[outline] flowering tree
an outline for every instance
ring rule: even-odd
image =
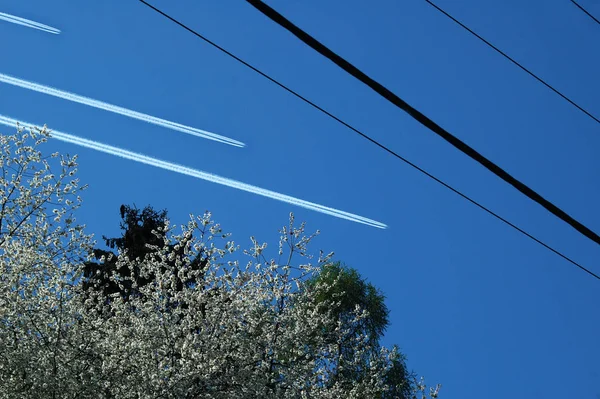
[[[164,236],[167,232],[156,230],[163,227],[167,219],[167,210],[157,211],[150,206],[146,206],[143,210],[125,205],[120,206],[122,236],[115,238],[102,237],[105,243],[110,249],[115,249],[129,259],[145,259],[147,255],[155,252],[155,247],[170,245],[170,250],[175,251],[175,244],[168,244],[170,240],[165,240]],[[133,287],[130,282],[135,280],[137,287],[153,283],[155,279],[152,274],[141,277],[140,269],[131,270],[127,268],[117,268],[117,257],[114,252],[97,248],[93,250],[95,260],[85,263],[83,288],[87,291],[100,289],[103,293],[103,297],[109,297],[113,294],[119,293],[126,302],[131,295],[140,295],[139,290]],[[203,258],[203,253],[199,253],[187,267],[197,271],[205,268],[207,260]],[[185,281],[177,278],[177,290],[181,291],[186,287],[194,286],[202,281],[202,275],[198,279]],[[179,245],[176,257],[170,258],[164,267],[176,268],[177,259],[187,256]],[[121,287],[115,282],[115,276],[117,280],[129,277]],[[184,303],[177,306],[186,306]],[[178,270],[173,271],[178,275]]]
[[[89,237],[84,235],[82,226],[76,226],[73,211],[82,203],[79,194],[83,188],[74,177],[76,173],[76,157],[60,156],[57,152],[45,158],[37,148],[47,140],[47,132],[19,129],[16,135],[0,135],[0,380],[0,396],[8,398],[23,397],[34,391],[38,397],[53,397],[60,391],[66,392],[65,397],[76,397],[75,391],[82,391],[74,381],[86,374],[87,360],[77,355],[71,346],[84,344],[83,337],[76,337],[78,332],[70,328],[76,319],[77,309],[73,304],[73,266],[85,258],[91,247]],[[51,167],[60,168],[60,174],[52,174]]]
[[[154,232],[165,244],[149,244],[145,257],[132,259],[121,252],[112,259],[101,259],[131,273],[111,272],[111,282],[121,289],[110,294],[101,289],[90,290],[84,264],[92,260],[93,242],[75,222],[73,212],[80,204],[80,186],[75,178],[76,159],[54,154],[46,160],[38,149],[50,135],[45,129],[19,130],[15,136],[0,136],[1,197],[0,223],[0,398],[205,398],[392,398],[400,392],[393,375],[401,358],[397,350],[377,346],[367,330],[352,329],[370,316],[361,306],[344,311],[344,323],[332,309],[341,309],[340,297],[324,295],[336,285],[336,279],[314,279],[331,261],[331,254],[312,259],[307,246],[317,234],[306,235],[304,223],[297,227],[291,214],[289,225],[282,228],[278,251],[273,259],[267,257],[266,245],[251,237],[251,247],[240,254],[237,246],[208,213],[176,229],[167,221]],[[337,379],[341,366],[360,371],[360,379]],[[415,398],[425,397],[426,386],[419,382],[410,393]],[[137,285],[139,279],[128,276],[151,277],[151,284]],[[339,343],[354,350],[344,351],[343,364],[340,363]],[[125,298],[120,294],[126,288],[141,294]],[[56,176],[49,171],[53,160],[62,171]],[[202,268],[192,267],[199,254],[205,261]],[[202,282],[182,289],[180,281],[198,281]],[[236,254],[247,257],[247,263],[236,259]],[[437,397],[437,388],[428,393]]]

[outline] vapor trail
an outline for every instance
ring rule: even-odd
[[[61,32],[60,30],[53,27],[20,17],[0,12],[0,19],[8,22],[44,31],[48,33],[56,34],[60,34]]]
[[[60,98],[70,101],[86,105],[106,111],[115,113],[152,124],[178,131],[198,137],[212,140],[238,147],[243,147],[246,145],[239,141],[210,132],[166,120],[128,109],[61,90],[33,82],[21,79],[8,75],[0,73],[0,82]]]
[[[357,215],[333,208],[328,207],[283,194],[213,174],[162,160],[116,147],[57,131],[51,131],[51,137],[59,140],[105,153],[167,170],[223,185],[287,203],[332,216],[383,229],[388,226],[380,222]],[[19,125],[27,127],[35,125],[0,115],[0,123],[12,127]]]

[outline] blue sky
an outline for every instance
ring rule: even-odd
[[[252,234],[276,247],[277,229],[286,223],[290,211],[322,233],[312,248],[336,251],[336,258],[352,266],[386,293],[392,321],[384,343],[397,343],[408,356],[408,365],[432,383],[441,382],[443,398],[597,398],[600,393],[600,319],[596,308],[600,298],[600,283],[288,94],[135,1],[74,2],[33,0],[26,2],[0,2],[0,11],[60,29],[59,35],[0,21],[1,73],[61,89],[246,142],[244,149],[196,137],[0,82],[0,114],[183,165],[371,218],[390,226],[384,230],[328,216],[262,197],[58,141],[50,142],[48,149],[80,154],[80,178],[91,185],[78,219],[98,236],[118,234],[118,207],[123,203],[167,208],[173,221],[184,224],[189,213],[201,214],[207,209],[244,246]],[[377,3],[350,1],[272,1],[268,3],[438,123],[596,231],[600,231],[600,187],[598,183],[600,126],[421,1],[383,0]],[[598,273],[600,248],[566,226],[285,32],[244,2],[206,2],[154,0],[154,4],[525,229]],[[482,2],[440,0],[436,3],[598,116],[600,27],[567,0]],[[590,0],[579,2],[591,12],[600,15],[600,5]]]

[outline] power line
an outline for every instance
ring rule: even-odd
[[[554,87],[528,69],[491,43],[441,8],[429,0],[424,0],[441,13],[450,19],[494,50],[508,60],[542,84],[566,101],[575,107],[596,122],[600,124],[600,120]]]
[[[514,177],[461,140],[437,124],[429,118],[417,110],[381,84],[368,76],[346,60],[328,48],[273,9],[260,0],[245,0],[270,19],[280,25],[306,44],[344,70],[349,74],[366,85],[381,96],[407,113],[427,128],[438,135],[459,150],[480,164],[525,195],[542,206],[557,217],[591,240],[600,245],[600,236],[579,222],[535,191]]]
[[[293,95],[364,138],[423,174],[461,197],[519,232],[570,263],[597,279],[600,280],[600,276],[585,267],[561,252],[555,249],[534,236],[463,193],[443,181],[407,159],[377,141],[323,108],[306,98],[292,89],[281,83],[255,67],[230,52],[184,24],[143,0],[138,0],[142,3],[168,19],[229,56]]]
[[[591,18],[597,23],[600,25],[600,21],[590,13],[583,7],[575,1],[573,0],[570,1],[586,14]]]

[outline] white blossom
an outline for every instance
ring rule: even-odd
[[[190,214],[190,221],[178,235],[168,223],[160,230],[171,233],[168,246],[158,247],[144,259],[129,260],[122,252],[116,258],[117,268],[139,269],[142,276],[154,276],[154,283],[140,286],[130,281],[141,294],[124,300],[119,294],[108,299],[101,290],[83,291],[82,280],[84,263],[90,256],[94,244],[81,225],[76,225],[74,212],[81,204],[80,192],[84,189],[74,177],[77,170],[76,158],[55,154],[45,159],[38,148],[50,134],[45,128],[25,131],[20,127],[17,134],[0,138],[0,398],[369,398],[382,398],[387,389],[384,376],[396,354],[392,349],[370,347],[368,336],[357,334],[322,310],[332,307],[337,299],[316,305],[315,297],[328,287],[323,285],[311,290],[304,289],[304,281],[315,274],[334,254],[321,252],[315,265],[307,247],[318,233],[305,235],[305,225],[295,226],[292,213],[289,225],[281,230],[277,260],[266,258],[267,246],[251,236],[251,247],[241,254],[237,245],[212,220],[209,212],[197,218]],[[322,335],[323,326],[330,326],[337,342],[350,342],[355,350],[351,363],[362,364],[366,353],[373,353],[361,379],[348,384],[334,379],[339,363],[336,345]],[[191,259],[199,253],[207,259],[207,265],[201,272],[188,267]],[[177,281],[196,280],[196,286],[177,291]],[[352,315],[355,322],[369,316],[364,309],[357,308]],[[128,282],[113,273],[112,280],[121,287]],[[425,385],[420,383],[414,397],[427,392]],[[439,394],[437,387],[428,392],[433,399]],[[167,267],[176,258],[178,269]],[[247,263],[239,260],[243,254],[249,257]],[[50,167],[57,167],[59,172],[51,174]],[[178,258],[182,248],[186,258]]]

